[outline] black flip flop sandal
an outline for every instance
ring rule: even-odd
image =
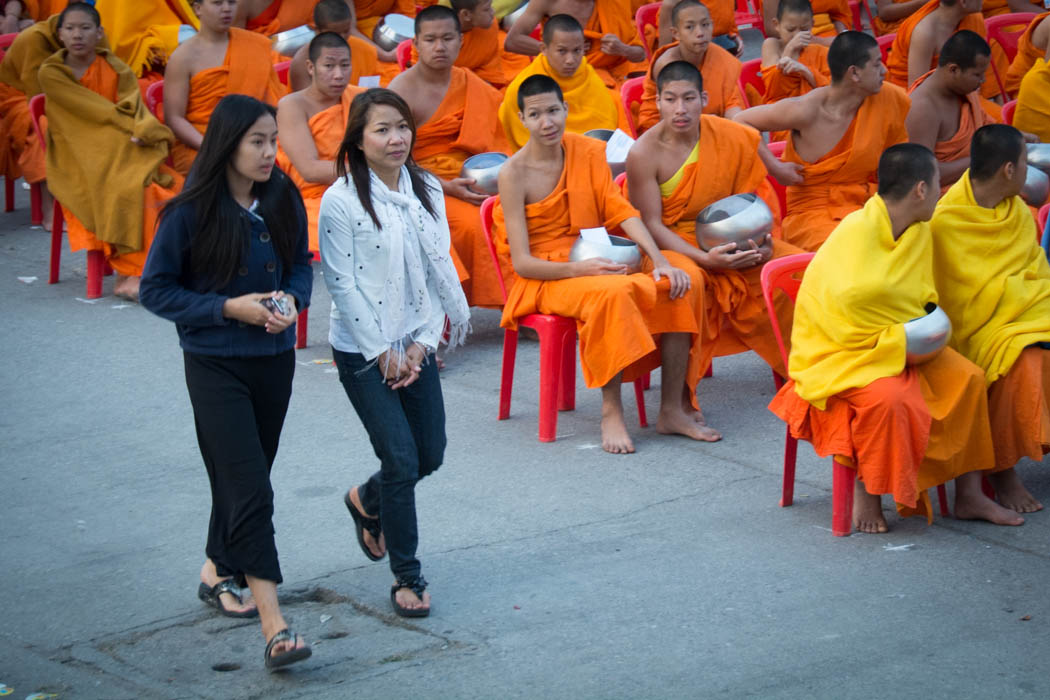
[[[356,536],[359,546],[368,559],[372,561],[380,561],[386,556],[385,551],[383,555],[377,556],[370,550],[363,538],[364,530],[372,536],[374,541],[378,544],[382,532],[380,518],[367,518],[357,509],[347,491],[344,495],[344,502],[354,522]]]
[[[430,612],[430,608],[420,608],[416,609],[404,607],[398,603],[396,596],[397,591],[403,588],[407,588],[413,591],[422,602],[424,592],[427,586],[426,580],[421,576],[414,577],[399,577],[396,583],[392,585],[390,595],[392,605],[396,614],[402,617],[415,618],[420,618],[429,616]]]
[[[258,616],[258,610],[254,609],[241,612],[234,611],[225,607],[220,596],[224,593],[228,593],[234,596],[239,604],[243,603],[240,591],[232,579],[225,579],[210,587],[201,582],[198,589],[198,597],[206,604],[218,610],[222,615],[233,618],[253,618]]]
[[[307,645],[296,647],[285,652],[274,655],[272,651],[274,646],[282,642],[291,642],[296,645],[300,639],[299,635],[285,628],[274,635],[267,644],[264,654],[264,663],[266,668],[271,671],[281,668],[310,657],[313,650]]]

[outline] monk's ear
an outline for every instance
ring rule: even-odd
[[[702,109],[707,106],[709,101],[709,97],[708,92],[705,90],[701,92],[701,101]]]
[[[914,187],[913,192],[919,201],[926,201],[929,193],[929,185],[927,182],[920,180]]]

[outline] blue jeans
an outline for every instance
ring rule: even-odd
[[[378,367],[367,362],[360,353],[344,353],[333,348],[333,356],[344,388],[369,437],[376,455],[380,461],[380,468],[359,489],[359,497],[366,513],[380,516],[392,572],[397,578],[419,576],[421,568],[416,556],[418,537],[414,490],[417,482],[432,473],[441,465],[446,444],[444,405],[436,363],[432,356],[425,362],[419,377],[412,385],[391,391]]]

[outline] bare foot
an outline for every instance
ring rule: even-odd
[[[707,426],[703,423],[697,421],[694,415],[678,410],[661,410],[655,426],[656,431],[662,434],[679,434],[700,441],[713,442],[721,440],[721,434],[716,430]],[[699,419],[703,419],[702,413]]]
[[[362,533],[365,544],[374,556],[381,558],[386,555],[385,540],[385,536],[381,531],[378,543],[368,531],[364,528]],[[363,507],[358,492],[358,487],[356,486],[349,490],[349,497],[354,506],[365,518],[374,519],[375,516],[367,513]]]
[[[249,599],[245,602],[239,602],[236,596],[229,592],[224,592],[220,594],[219,598],[224,609],[230,612],[242,613],[251,611],[256,609],[255,601]],[[200,573],[200,578],[203,583],[209,587],[213,587],[224,579],[218,575],[214,564],[210,559],[206,559]]]
[[[987,476],[995,489],[997,499],[1001,505],[1019,513],[1029,513],[1041,510],[1043,506],[1025,487],[1013,467]]]
[[[888,532],[888,527],[882,511],[881,495],[875,494],[869,494],[858,478],[855,482],[854,493],[854,502],[852,520],[854,528],[858,531],[870,534],[878,534]]]
[[[399,605],[404,608],[416,610],[420,609],[429,610],[430,606],[430,593],[425,590],[421,599],[409,588],[402,587],[395,592],[395,597]]]
[[[635,449],[626,427],[622,412],[608,411],[603,407],[603,416],[601,421],[602,447],[605,451],[614,454],[625,454],[634,453]]]
[[[957,478],[954,514],[957,519],[966,520],[984,520],[998,525],[1009,526],[1019,526],[1024,523],[1024,519],[1014,511],[1000,505],[983,494],[979,488],[960,488],[960,479]]]
[[[139,300],[139,289],[141,278],[137,276],[130,276],[118,275],[116,281],[114,288],[114,294],[116,297],[137,303]]]
[[[435,353],[435,362],[438,370],[441,371],[446,368],[446,364],[441,356]]]

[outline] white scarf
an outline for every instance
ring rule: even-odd
[[[448,319],[447,345],[450,350],[463,343],[469,330],[470,312],[450,255],[449,242],[435,218],[427,212],[413,191],[407,166],[401,166],[397,192],[389,189],[374,173],[370,172],[370,193],[373,207],[380,222],[389,248],[389,266],[384,284],[384,304],[379,315],[379,324],[384,340],[390,344],[397,358],[405,351],[405,340],[414,336],[428,321],[432,315],[435,303],[439,304]],[[434,279],[438,299],[432,299],[427,287],[427,279]],[[431,190],[431,196],[444,196],[439,188],[436,192],[424,181]],[[424,254],[423,260],[417,255],[420,248]]]

